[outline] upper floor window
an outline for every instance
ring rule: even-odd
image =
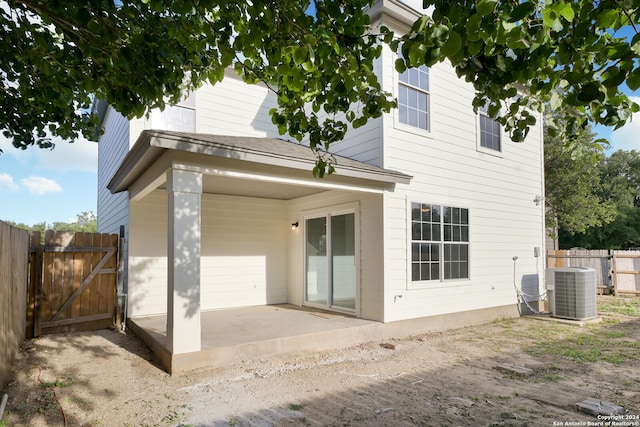
[[[478,108],[480,132],[480,146],[492,150],[500,152],[501,150],[501,131],[500,124],[489,116],[487,104],[485,106]]]
[[[188,97],[176,105],[168,106],[162,111],[154,111],[151,116],[151,129],[168,130],[186,132],[195,132],[196,128],[195,121],[195,97],[192,92]]]
[[[410,68],[399,74],[398,95],[399,122],[428,131],[429,129],[429,68],[423,65],[418,68]]]

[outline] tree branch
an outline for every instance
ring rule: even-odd
[[[637,29],[636,25],[626,9],[623,9],[623,12],[628,19],[630,23],[636,34],[638,33],[638,29]]]

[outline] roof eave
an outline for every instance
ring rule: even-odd
[[[117,193],[127,190],[140,175],[145,170],[165,152],[171,150],[214,156],[231,159],[237,158],[237,153],[243,153],[243,161],[278,167],[299,170],[311,170],[315,164],[313,160],[285,156],[279,154],[234,147],[229,147],[222,144],[206,144],[196,138],[192,138],[186,144],[183,137],[152,130],[144,130],[127,155],[107,186],[111,193]],[[374,171],[347,165],[336,164],[336,174],[345,177],[362,179],[387,184],[408,184],[413,177],[402,173],[383,169]]]
[[[241,160],[257,163],[280,167],[303,170],[311,170],[316,164],[314,160],[308,159],[295,158],[274,153],[270,153],[235,147],[231,148],[221,145],[217,145],[215,155],[221,157],[230,158],[234,158],[236,153],[241,152],[245,157]],[[411,176],[397,172],[382,169],[375,172],[347,165],[342,165],[338,162],[336,165],[337,173],[343,176],[366,179],[389,183],[399,183],[408,184],[412,178]],[[187,145],[182,144],[183,141],[177,136],[156,133],[152,145],[160,148],[184,151],[195,153],[208,154],[205,152],[197,150],[192,146],[196,145],[209,148],[208,145],[194,139]]]
[[[107,186],[111,193],[118,193],[127,190],[130,184],[138,177],[134,175],[134,169],[146,166],[152,162],[148,158],[151,151],[153,151],[151,144],[151,137],[153,136],[144,130],[134,145],[128,153],[118,169],[113,176]],[[155,160],[159,155],[152,156]]]
[[[406,26],[411,27],[415,21],[423,15],[422,13],[403,3],[397,0],[377,0],[367,11],[371,22],[375,22],[381,19],[384,20],[389,17]]]

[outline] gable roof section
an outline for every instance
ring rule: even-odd
[[[172,150],[179,152],[193,153],[220,158],[233,159],[259,164],[299,170],[311,171],[315,164],[316,157],[308,146],[290,142],[276,138],[217,135],[157,130],[144,130],[107,186],[112,193],[124,191],[165,152]],[[336,161],[335,167],[337,176],[355,178],[388,184],[409,183],[412,177],[406,174],[381,168],[341,156],[333,155]]]

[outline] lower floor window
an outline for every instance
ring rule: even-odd
[[[452,279],[465,279],[469,277],[468,267],[469,261],[468,244],[448,244],[444,243],[444,267],[443,271],[445,280]]]
[[[463,279],[469,279],[469,214],[468,209],[455,207],[413,202],[411,206],[411,271],[412,281],[429,281]]]

